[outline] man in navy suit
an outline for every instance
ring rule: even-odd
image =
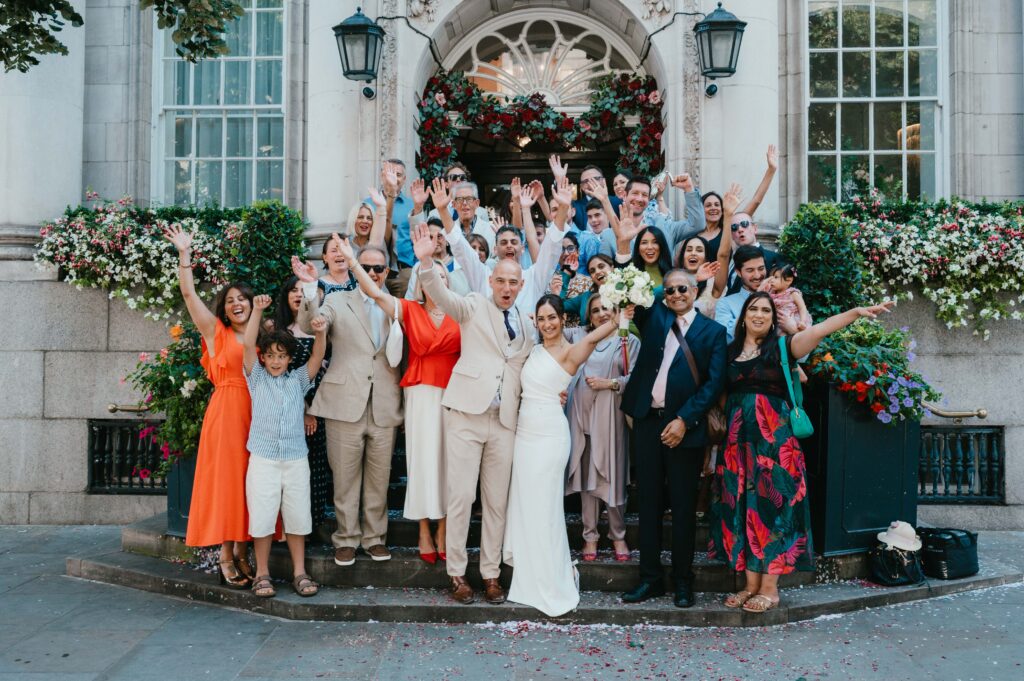
[[[693,308],[697,292],[697,282],[692,274],[676,268],[664,276],[664,297],[647,310],[637,308],[635,320],[643,339],[634,371],[623,395],[621,409],[634,419],[633,431],[638,479],[640,523],[640,584],[621,598],[626,603],[640,602],[665,593],[661,561],[664,490],[667,480],[672,518],[672,562],[676,607],[693,606],[693,570],[696,496],[707,440],[706,412],[716,403],[724,386],[726,370],[726,332],[723,326],[705,317]],[[700,379],[698,386],[678,338],[683,340],[692,352]]]

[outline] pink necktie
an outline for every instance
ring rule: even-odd
[[[670,328],[665,344],[665,349],[662,363],[652,389],[652,408],[661,408],[665,406],[665,399],[669,370],[676,354],[679,348],[679,344],[674,333]],[[675,322],[680,328],[681,335],[685,336],[685,331],[683,328],[683,320],[680,318]]]

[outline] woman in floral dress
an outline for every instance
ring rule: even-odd
[[[779,347],[777,313],[769,293],[756,291],[746,300],[736,326],[733,342],[729,346],[726,416],[729,426],[724,451],[717,464],[712,505],[710,556],[726,561],[735,571],[746,571],[746,588],[725,598],[725,606],[759,614],[779,605],[778,576],[814,567],[804,455],[790,427],[790,407]],[[823,338],[863,317],[873,318],[892,307],[892,303],[856,308],[834,316],[786,338],[790,371],[798,358],[810,353]]]

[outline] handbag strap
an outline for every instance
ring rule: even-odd
[[[802,389],[798,380],[795,387],[792,376],[792,369],[789,364],[788,353],[786,342],[787,337],[783,336],[779,338],[780,356],[783,368],[783,373],[786,381],[790,399],[795,409],[802,409]]]
[[[699,373],[696,364],[695,359],[691,351],[676,322],[673,322],[671,327],[681,350],[682,350],[686,359],[694,380],[695,386],[699,388],[701,384]]]

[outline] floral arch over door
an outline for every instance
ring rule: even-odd
[[[619,166],[638,174],[652,174],[664,167],[661,146],[663,127],[661,119],[662,99],[654,79],[629,66],[636,60],[621,38],[596,26],[588,17],[561,10],[545,10],[543,18],[534,11],[507,14],[470,32],[444,62],[445,68],[429,79],[418,104],[420,148],[416,163],[421,176],[434,177],[457,158],[453,141],[462,130],[472,129],[496,140],[504,139],[520,147],[536,139],[567,151],[592,148],[629,129],[624,144],[619,147]]]

